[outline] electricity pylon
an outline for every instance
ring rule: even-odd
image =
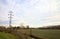
[[[9,26],[11,29],[12,25],[12,17],[13,19],[12,15],[13,17],[12,13],[14,12],[10,11],[9,12],[8,16],[9,14]]]

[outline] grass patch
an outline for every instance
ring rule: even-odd
[[[60,39],[60,30],[54,29],[50,29],[44,30],[36,29],[32,29],[32,34],[36,36],[45,38],[50,39]]]
[[[14,35],[8,33],[0,32],[0,39],[17,39],[18,37]]]
[[[59,29],[31,29],[32,30],[31,33],[33,35],[37,37],[48,39],[60,39],[60,30]],[[30,29],[20,29],[21,30],[17,30],[23,33],[30,34]],[[30,38],[29,37],[29,39],[30,39]]]

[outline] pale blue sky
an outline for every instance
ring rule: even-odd
[[[20,23],[24,23],[26,25],[30,25],[30,27],[37,27],[51,25],[59,25],[60,23],[60,0],[0,0],[0,25],[8,25],[8,20],[9,22],[8,15],[9,11],[13,11],[13,16],[14,14],[13,19],[12,23],[13,22],[12,24],[15,25],[20,25]]]

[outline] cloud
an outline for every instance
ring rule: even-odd
[[[13,24],[19,25],[21,22],[25,22],[23,23],[28,24],[34,27],[42,25],[43,25],[47,24],[45,25],[51,24],[56,24],[54,23],[59,24],[60,20],[59,21],[60,18],[59,17],[60,13],[59,15],[60,11],[59,7],[60,9],[59,5],[60,7],[59,3],[60,5],[59,0],[6,0],[7,4],[2,4],[1,2],[0,9],[1,7],[0,12],[0,20],[4,21],[3,22],[2,24],[6,22],[9,22],[7,21],[9,20],[8,17],[9,11],[13,11],[13,16],[14,14],[12,21],[13,19]],[[1,25],[1,21],[0,23]],[[5,1],[4,0],[4,2],[5,2]],[[53,21],[53,22],[52,23],[52,21]],[[6,24],[7,24],[8,23],[6,23]]]
[[[0,0],[0,4],[5,4],[6,5],[7,4],[6,0]]]

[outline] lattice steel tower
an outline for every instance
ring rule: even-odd
[[[9,17],[9,26],[11,29],[12,25],[12,17],[13,19],[12,15],[13,17],[12,13],[14,12],[10,11],[9,12],[8,16],[9,15],[8,19]]]

